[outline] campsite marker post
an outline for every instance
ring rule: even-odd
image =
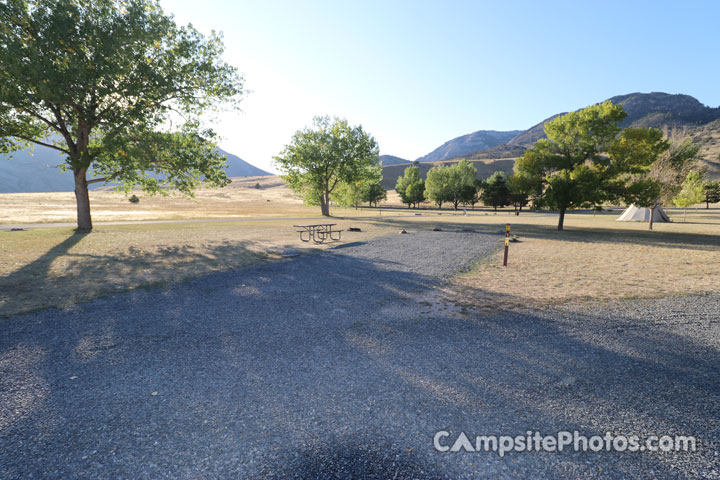
[[[506,225],[505,246],[504,255],[503,266],[507,266],[508,259],[510,232],[511,225],[509,223],[507,224]]]

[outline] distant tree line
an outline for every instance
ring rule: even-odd
[[[418,207],[423,201],[430,201],[440,208],[445,204],[451,204],[456,211],[460,205],[473,207],[480,202],[495,209],[512,205],[517,214],[529,203],[531,195],[535,193],[535,184],[523,176],[516,174],[508,176],[500,170],[485,180],[478,179],[476,167],[465,159],[451,165],[436,165],[428,171],[426,180],[421,179],[418,166],[411,166],[406,168],[403,176],[399,177],[396,184],[396,190],[403,203],[411,207]]]
[[[397,180],[396,191],[405,205],[412,209],[429,200],[439,208],[445,205],[473,207],[480,202],[495,209],[512,205],[517,215],[532,201],[533,206],[559,212],[558,230],[563,230],[566,211],[579,208],[601,209],[604,204],[632,204],[654,210],[658,205],[672,203],[683,208],[703,202],[714,203],[720,201],[720,183],[704,181],[705,171],[698,167],[698,146],[682,136],[669,137],[654,128],[621,128],[620,123],[627,117],[622,107],[607,101],[554,119],[545,125],[546,138],[539,140],[517,160],[513,174],[498,172],[483,180],[478,179],[476,167],[465,159],[451,165],[437,165],[430,169],[424,181],[417,165],[410,165]],[[377,164],[378,150],[376,141],[359,126],[352,127],[342,118],[317,117],[313,128],[299,131],[275,160],[284,177],[293,189],[304,196],[306,203],[320,205],[323,215],[329,215],[329,203],[346,206],[366,203],[372,207],[388,197],[380,184],[383,172]]]

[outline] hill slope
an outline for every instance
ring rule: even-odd
[[[481,130],[455,138],[446,142],[442,145],[426,155],[417,159],[417,161],[424,162],[431,162],[449,159],[457,157],[477,151],[490,149],[507,142],[522,132],[520,131],[501,131]]]
[[[0,155],[0,193],[62,192],[74,190],[72,174],[68,172],[60,172],[58,166],[63,163],[63,157],[50,148],[37,146],[32,153],[29,149],[16,152],[8,160],[8,156]],[[252,165],[238,157],[221,149],[220,151],[228,157],[228,165],[226,172],[228,177],[262,176],[271,174]],[[103,184],[96,184],[94,188],[100,188]]]
[[[609,99],[612,103],[622,105],[628,117],[621,123],[622,127],[651,127],[661,129],[669,129],[686,128],[692,130],[720,119],[720,108],[712,108],[705,106],[692,96],[677,94],[670,94],[658,92],[650,93],[634,93],[616,96]],[[565,112],[551,116],[523,132],[506,143],[510,146],[521,147],[531,147],[539,138],[545,138],[544,125]]]
[[[410,163],[412,161],[391,155],[380,155],[378,158],[378,163],[383,166],[402,164]]]
[[[634,93],[616,96],[608,99],[614,103],[623,105],[628,116],[621,126],[626,127],[651,127],[664,130],[673,135],[685,135],[690,137],[701,146],[699,154],[711,178],[720,178],[720,107],[716,108],[707,107],[690,95],[653,92],[651,93]],[[439,157],[453,161],[466,158],[474,163],[478,169],[478,178],[485,178],[496,170],[512,171],[512,166],[507,162],[497,163],[501,159],[514,159],[522,155],[525,149],[532,147],[537,140],[545,137],[544,124],[567,112],[563,112],[552,116],[524,131],[493,133],[518,133],[503,143],[487,147],[488,142],[483,142],[483,134],[490,131],[482,131],[452,139],[418,161]],[[384,168],[383,187],[393,189],[397,178],[407,165],[402,165],[402,169]],[[421,173],[425,176],[431,165],[426,166],[420,165]],[[473,146],[485,145],[477,150],[469,151]]]

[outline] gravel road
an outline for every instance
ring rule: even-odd
[[[466,269],[499,246],[499,237],[469,233],[410,233],[208,276],[163,288],[140,290],[97,300],[66,310],[50,310],[3,320],[0,330],[0,478],[278,478],[375,478],[379,479],[472,478],[720,478],[720,296],[713,295],[646,302],[621,302],[575,310],[481,315],[443,300],[436,289],[449,276]],[[476,435],[523,435],[527,432],[579,431],[582,435],[695,435],[699,443],[696,452],[510,452],[503,457],[491,452],[437,452],[432,437],[441,430],[449,432],[449,445],[463,431],[474,441]]]

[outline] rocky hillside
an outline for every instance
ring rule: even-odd
[[[487,150],[506,143],[522,132],[520,131],[499,131],[481,130],[455,138],[446,142],[442,145],[426,155],[417,159],[420,162],[432,162],[450,159],[482,150]]]
[[[612,103],[622,105],[628,116],[622,124],[623,127],[649,127],[674,130],[685,129],[694,131],[701,127],[720,119],[720,108],[711,108],[704,105],[693,97],[686,95],[655,92],[651,93],[633,93],[625,95],[616,96],[609,99]],[[545,137],[543,125],[565,112],[550,117],[528,129],[507,142],[509,146],[530,148],[538,139]]]

